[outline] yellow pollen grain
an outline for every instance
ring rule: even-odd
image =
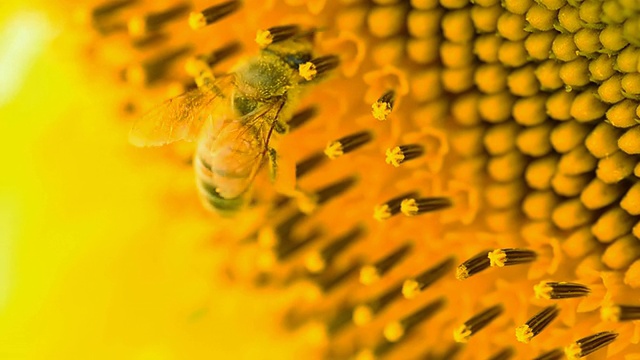
[[[518,327],[517,326],[515,333],[517,341],[521,342],[522,343],[528,344],[534,336],[534,335],[531,329],[528,325],[522,325]]]
[[[373,317],[373,313],[370,307],[366,305],[357,305],[354,310],[352,317],[354,324],[358,326],[363,326],[368,324],[372,321]]]
[[[564,349],[565,355],[567,358],[572,360],[574,359],[578,359],[582,357],[582,350],[580,346],[576,343],[572,343]]]
[[[344,155],[343,147],[341,143],[338,141],[330,141],[324,150],[324,154],[330,159],[335,159],[343,155]]]
[[[202,12],[191,12],[188,19],[189,26],[194,30],[198,30],[203,28],[207,26],[207,23],[206,18]]]
[[[534,285],[534,289],[535,297],[538,299],[545,299],[550,300],[551,298],[551,293],[553,292],[553,288],[551,286],[550,287],[546,281],[543,281],[538,284]]]
[[[404,215],[409,216],[413,216],[417,214],[419,210],[417,203],[415,199],[403,199],[401,203],[401,211]]]
[[[375,266],[370,265],[366,265],[361,268],[359,277],[361,284],[366,285],[371,285],[375,283],[379,280],[381,276],[378,270]]]
[[[385,154],[386,156],[385,161],[386,163],[395,167],[399,167],[402,162],[404,161],[405,157],[405,156],[400,147],[395,147],[392,149],[387,149]]]
[[[273,41],[273,37],[272,33],[268,30],[258,30],[256,34],[255,41],[258,45],[259,47],[264,48],[271,44]]]
[[[387,118],[390,114],[392,109],[389,103],[380,101],[378,101],[373,104],[372,105],[372,114],[374,118],[380,121],[383,121],[387,119]]]
[[[403,283],[402,290],[403,297],[407,299],[412,299],[416,297],[421,292],[420,289],[420,285],[416,280],[412,279],[408,279]]]
[[[378,221],[382,221],[387,219],[391,217],[392,215],[389,207],[386,203],[382,205],[378,205],[374,207],[374,212],[373,217]]]
[[[383,334],[386,339],[390,342],[396,342],[400,340],[404,335],[405,331],[404,327],[398,322],[396,321],[397,322],[392,322],[386,325],[383,330]]]
[[[501,249],[497,249],[493,251],[488,253],[488,257],[490,261],[490,266],[493,267],[504,267],[507,256],[505,252]]]
[[[471,329],[470,329],[465,325],[461,325],[460,327],[454,330],[453,335],[454,341],[457,343],[467,343],[469,339],[471,336]]]
[[[317,74],[317,72],[316,65],[311,62],[306,62],[306,63],[299,65],[299,67],[298,71],[301,77],[303,77],[305,80],[310,81],[314,79]]]
[[[620,306],[614,305],[609,305],[603,305],[601,308],[600,312],[601,318],[603,321],[607,321],[616,322],[620,321],[620,317],[621,311]]]

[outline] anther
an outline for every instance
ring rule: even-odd
[[[312,105],[301,110],[295,113],[287,123],[290,131],[294,130],[298,128],[303,125],[316,116],[318,111],[317,107]]]
[[[175,60],[187,54],[191,49],[188,45],[163,54],[144,63],[131,66],[125,70],[125,77],[128,82],[137,85],[148,85],[162,78],[168,69]]]
[[[350,245],[354,244],[356,239],[363,235],[365,229],[361,226],[355,226],[352,230],[332,241],[330,243],[319,250],[312,252],[305,260],[305,265],[308,271],[312,273],[318,273],[324,271],[342,251],[346,250]]]
[[[161,43],[169,39],[169,37],[167,34],[159,33],[155,33],[140,37],[136,37],[131,39],[131,43],[134,48],[141,49],[148,48]]]
[[[534,316],[530,319],[523,325],[516,328],[516,337],[518,341],[524,343],[528,343],[553,321],[557,317],[559,310],[555,305],[547,307]]]
[[[167,23],[178,18],[187,12],[191,6],[187,3],[182,3],[163,11],[150,13],[148,14],[131,18],[128,23],[128,29],[131,36],[142,36],[151,32],[154,32],[160,29]]]
[[[221,19],[231,14],[240,8],[241,2],[238,0],[231,0],[205,9],[199,12],[192,12],[189,17],[189,25],[193,30],[197,30],[212,24]]]
[[[531,262],[535,260],[537,256],[536,252],[526,249],[522,249],[507,248],[503,249],[497,249],[492,251],[488,253],[488,257],[490,261],[490,267],[501,267],[522,264]]]
[[[562,282],[555,282],[543,281],[534,286],[534,290],[536,298],[541,299],[561,299],[581,297],[587,296],[590,292],[590,289],[586,286],[578,283]]]
[[[397,146],[391,149],[386,149],[386,157],[385,161],[386,163],[395,167],[399,167],[403,163],[409,160],[414,159],[420,156],[424,153],[424,149],[421,145],[413,144],[405,145]]]
[[[341,272],[315,277],[314,280],[317,285],[323,293],[327,293],[336,288],[347,280],[352,276],[356,274],[361,265],[359,262],[356,262]]]
[[[401,209],[401,204],[404,199],[410,198],[414,198],[419,195],[415,192],[411,192],[394,198],[381,205],[377,205],[374,209],[374,213],[373,218],[379,221],[385,220],[399,213]]]
[[[421,308],[408,316],[398,321],[392,322],[385,326],[383,330],[384,337],[390,342],[397,342],[404,337],[404,335],[417,325],[434,315],[444,304],[446,302],[441,298],[434,301]]]
[[[381,259],[372,265],[363,266],[360,272],[360,282],[364,285],[371,285],[377,281],[388,272],[391,268],[402,260],[412,248],[412,244],[405,244],[392,253]]]
[[[416,277],[414,278],[408,279],[403,283],[402,292],[403,296],[407,299],[412,299],[440,278],[453,267],[455,258],[451,257],[428,269]]]
[[[502,305],[496,305],[474,316],[454,331],[453,336],[455,341],[459,343],[466,343],[469,339],[469,338],[475,334],[480,330],[485,327],[490,323],[498,316],[504,311]]]
[[[185,70],[190,76],[195,77],[206,71],[211,71],[211,68],[222,61],[236,54],[241,48],[240,42],[232,42],[207,54],[197,55],[188,59],[185,65]]]
[[[588,355],[610,344],[617,338],[618,333],[605,331],[588,336],[578,340],[565,348],[565,354],[568,359],[577,359]]]
[[[559,360],[564,357],[564,354],[562,350],[562,349],[557,348],[559,349],[554,349],[544,353],[535,358],[534,360]]]
[[[489,360],[507,360],[513,357],[515,353],[514,349],[512,347],[508,347],[497,353],[489,358]]]
[[[304,248],[311,244],[321,236],[322,232],[319,228],[315,228],[303,239],[290,240],[286,242],[280,242],[276,250],[277,257],[279,261],[284,261],[288,259],[297,253]]]
[[[601,316],[602,320],[607,321],[612,321],[616,322],[625,321],[640,320],[640,306],[614,305],[604,305],[601,309]]]
[[[275,243],[286,242],[290,242],[293,230],[306,216],[303,212],[295,212],[294,214],[287,218],[282,221],[276,225],[273,232],[276,239]]]
[[[310,81],[322,75],[331,70],[336,68],[339,64],[339,58],[334,55],[330,55],[313,59],[310,61],[300,65],[299,68],[299,73],[306,81]]]
[[[401,203],[400,209],[403,214],[407,216],[413,216],[439,210],[450,207],[452,204],[451,199],[447,197],[427,197],[418,199],[412,198],[404,199]]]
[[[490,261],[487,255],[487,251],[483,251],[463,263],[457,267],[456,272],[456,278],[459,280],[463,280],[468,278],[490,267]]]
[[[372,140],[372,134],[367,131],[364,131],[346,136],[334,141],[329,142],[327,146],[324,151],[325,155],[331,159],[334,159],[354,150],[364,145]]]
[[[93,21],[98,21],[105,17],[109,16],[122,9],[129,6],[135,4],[139,0],[112,0],[97,6],[91,10],[91,16]]]
[[[315,169],[325,161],[326,157],[323,153],[315,153],[296,164],[296,177],[298,180],[305,176],[306,174]]]
[[[265,48],[273,43],[284,41],[296,35],[301,29],[296,25],[285,25],[283,26],[278,26],[269,28],[265,30],[258,30],[256,34],[255,41],[261,48]]]
[[[398,298],[401,292],[401,286],[399,285],[391,288],[375,298],[357,306],[353,310],[353,322],[358,326],[363,326],[371,322],[374,316],[382,311],[395,300]]]
[[[335,335],[347,325],[349,324],[352,317],[353,307],[344,306],[339,309],[327,323],[327,332],[331,335]]]
[[[313,193],[306,193],[299,190],[296,194],[296,199],[300,210],[305,214],[309,214],[315,211],[317,207],[338,196],[346,191],[357,182],[355,177],[348,177],[320,189]]]
[[[386,120],[389,115],[393,109],[395,101],[395,90],[389,90],[378,99],[372,106],[372,114],[375,119],[382,121]]]

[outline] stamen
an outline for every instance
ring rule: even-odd
[[[554,349],[540,355],[533,360],[560,360],[564,355],[562,349]]]
[[[513,347],[509,347],[504,349],[490,358],[489,360],[507,360],[511,358],[515,353]]]
[[[346,269],[336,274],[330,274],[319,276],[314,278],[314,281],[323,293],[327,293],[336,288],[347,280],[352,276],[356,274],[361,265],[359,262],[356,262],[350,266]]]
[[[476,315],[467,321],[457,329],[454,332],[453,336],[455,341],[459,343],[466,343],[472,335],[473,335],[493,321],[493,320],[503,312],[503,305],[496,305]]]
[[[301,110],[294,114],[291,119],[287,123],[290,131],[294,130],[305,124],[307,122],[312,118],[317,115],[318,110],[316,106],[312,105]]]
[[[353,321],[358,326],[363,326],[371,322],[374,316],[382,311],[395,300],[398,298],[401,293],[401,285],[398,285],[391,288],[379,296],[355,307],[353,311]]]
[[[404,335],[417,325],[435,314],[445,303],[444,299],[441,298],[432,302],[406,317],[398,321],[389,323],[383,330],[384,337],[390,342],[397,342],[404,337]]]
[[[327,158],[321,153],[315,153],[296,164],[296,177],[298,180],[305,176],[305,175],[319,166]]]
[[[185,64],[185,70],[190,76],[195,77],[206,71],[211,71],[211,68],[222,61],[237,53],[242,48],[239,42],[234,42],[226,45],[207,54],[196,55],[187,60]]]
[[[601,308],[601,316],[602,320],[607,321],[611,321],[618,322],[623,321],[640,320],[640,306],[614,305],[606,305]]]
[[[401,204],[404,199],[411,198],[418,196],[417,192],[411,192],[394,198],[381,205],[377,205],[374,209],[374,214],[373,216],[376,220],[381,221],[389,218],[399,213],[401,209]]]
[[[452,204],[451,199],[447,197],[428,197],[424,198],[416,199],[412,198],[404,199],[401,203],[400,209],[403,214],[407,216],[413,216],[439,210],[450,207]]]
[[[321,249],[313,252],[305,259],[305,265],[308,271],[312,273],[319,273],[323,271],[331,264],[338,254],[348,248],[348,246],[354,244],[355,240],[364,234],[364,227],[360,225],[353,228],[352,230],[332,241]]]
[[[534,290],[536,298],[541,299],[561,299],[581,297],[587,296],[590,293],[590,289],[586,286],[578,283],[562,282],[555,282],[543,281],[534,286]]]
[[[274,234],[277,243],[283,242],[287,242],[291,241],[291,235],[294,228],[297,225],[306,217],[306,214],[299,212],[295,212],[293,215],[287,218],[274,227]]]
[[[162,11],[149,13],[144,15],[131,18],[128,23],[128,30],[131,36],[137,37],[145,35],[151,32],[154,32],[160,29],[167,23],[178,18],[187,12],[191,6],[187,3],[183,3]]]
[[[403,283],[402,292],[403,296],[407,299],[412,299],[440,278],[453,267],[455,258],[451,257],[438,264],[422,273],[414,278],[408,279]]]
[[[490,261],[490,267],[501,267],[522,264],[534,261],[538,255],[535,252],[527,249],[522,249],[506,248],[504,249],[497,249],[493,251],[488,253],[488,257]]]
[[[524,343],[528,343],[553,321],[557,316],[559,312],[558,307],[554,305],[545,308],[529,320],[523,325],[516,328],[516,337],[518,341]]]
[[[565,348],[565,354],[568,359],[577,359],[588,355],[608,345],[616,339],[619,333],[605,331],[585,337],[566,347]]]
[[[316,210],[318,206],[323,204],[331,199],[336,197],[347,191],[350,187],[356,183],[356,178],[353,177],[349,177],[329,185],[328,185],[314,193],[310,193],[310,194],[299,191],[296,195],[298,206],[303,213],[309,214]]]
[[[139,0],[113,0],[106,2],[93,8],[91,12],[91,16],[94,21],[98,21],[102,18],[106,17],[128,6],[135,4]]]
[[[189,25],[193,30],[197,30],[209,25],[231,14],[240,8],[241,2],[237,0],[231,0],[205,9],[200,12],[192,12],[189,17]]]
[[[468,278],[490,267],[490,261],[486,254],[487,254],[487,251],[483,251],[475,256],[459,265],[456,271],[456,278],[459,280],[463,280]]]
[[[372,134],[368,131],[363,131],[357,133],[346,136],[334,141],[329,142],[327,146],[324,151],[325,155],[331,159],[337,158],[362,146],[372,140]]]
[[[140,37],[132,38],[131,41],[132,46],[138,49],[142,49],[150,47],[156,45],[169,39],[169,37],[167,34],[159,33],[155,33]]]
[[[301,29],[296,25],[286,25],[282,26],[272,27],[265,30],[258,30],[255,39],[256,43],[262,48],[266,47],[273,43],[281,42],[290,38],[297,34]]]
[[[295,254],[307,246],[311,244],[316,240],[322,235],[322,231],[318,228],[314,228],[304,239],[300,240],[290,240],[286,242],[280,242],[276,250],[278,260],[282,262],[288,259]]]
[[[320,57],[300,65],[299,68],[299,73],[305,80],[310,81],[337,67],[339,64],[339,58],[333,54],[328,56]]]
[[[360,282],[364,285],[370,285],[376,282],[383,276],[395,265],[402,260],[407,253],[411,250],[413,244],[405,244],[395,251],[372,265],[363,266],[360,272]]]
[[[393,108],[395,100],[395,90],[389,90],[376,101],[372,106],[372,114],[375,119],[382,121],[386,120],[388,116],[391,112]]]
[[[414,159],[420,156],[424,153],[424,149],[421,145],[413,144],[405,145],[397,146],[392,149],[386,149],[386,157],[385,161],[386,163],[395,167],[399,167],[403,163],[409,160]]]
[[[125,77],[128,82],[139,86],[148,85],[162,78],[168,69],[174,61],[191,51],[191,49],[188,45],[163,54],[142,64],[138,64],[128,67],[125,71]]]
[[[334,336],[348,324],[349,324],[352,317],[353,309],[354,308],[345,306],[338,310],[332,318],[328,321],[327,326],[327,333]]]

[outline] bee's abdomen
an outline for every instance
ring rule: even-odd
[[[213,183],[212,168],[208,160],[201,157],[199,152],[197,152],[194,158],[194,166],[196,178],[196,183],[200,197],[205,206],[206,206],[213,210],[223,214],[228,213],[232,213],[240,209],[244,203],[244,196],[240,196],[228,199],[221,196],[216,189],[218,187]]]

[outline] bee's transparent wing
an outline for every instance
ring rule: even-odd
[[[217,105],[228,100],[233,76],[229,74],[216,79],[208,89],[194,89],[168,100],[149,111],[135,122],[129,134],[129,142],[136,146],[160,146],[180,140],[192,141],[196,139],[202,126]]]

